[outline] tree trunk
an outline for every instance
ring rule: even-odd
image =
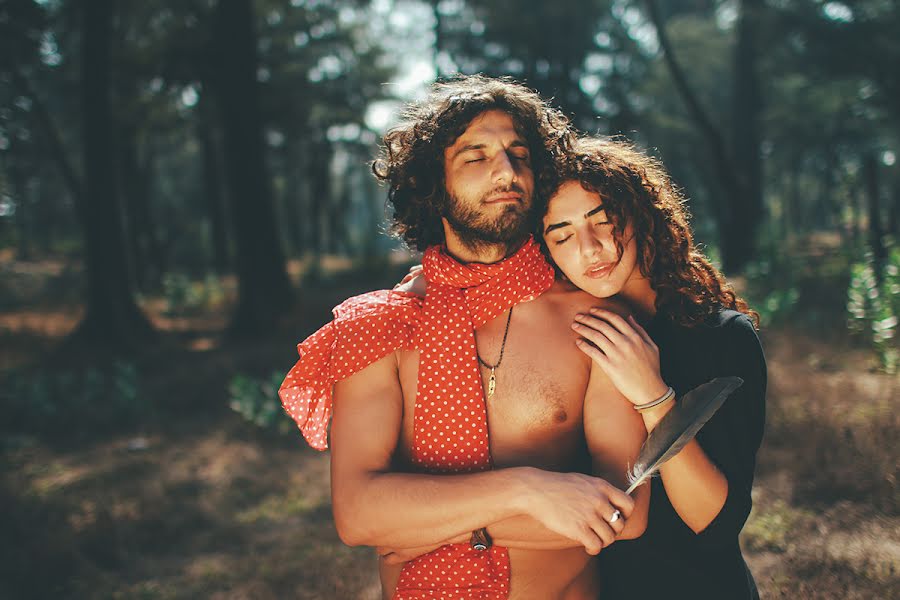
[[[869,244],[872,252],[875,266],[876,277],[880,280],[882,276],[882,269],[886,255],[886,251],[883,240],[884,230],[880,207],[878,161],[874,152],[867,152],[863,158],[863,169],[864,186],[867,199],[868,233]]]
[[[737,37],[734,58],[734,78],[732,124],[732,155],[741,194],[731,198],[726,234],[723,238],[724,267],[729,270],[741,268],[754,257],[758,226],[763,216],[762,171],[761,151],[761,127],[762,99],[757,64],[758,51],[756,42],[763,5],[762,0],[743,0],[740,4],[740,14],[737,26]],[[794,197],[791,202],[797,207],[801,206],[800,197]]]
[[[310,155],[308,157],[308,177],[310,182],[309,219],[310,244],[313,255],[313,265],[316,270],[320,265],[320,260],[325,250],[323,233],[324,225],[324,215],[323,206],[331,202],[331,188],[328,167],[329,152],[327,142],[321,141],[312,143]]]
[[[302,254],[304,247],[304,236],[301,228],[302,210],[302,195],[301,191],[302,183],[301,163],[297,143],[288,139],[282,147],[285,173],[285,182],[283,198],[284,213],[286,224],[285,231],[289,244],[289,256],[296,257]]]
[[[222,173],[219,146],[215,137],[208,91],[204,91],[200,101],[200,108],[197,123],[197,134],[200,140],[203,163],[204,193],[211,228],[213,267],[215,272],[220,275],[227,272],[230,264],[225,209],[222,186]]]
[[[893,196],[889,212],[888,231],[891,236],[893,236],[896,244],[896,238],[900,232],[900,182],[895,176],[893,187]]]
[[[236,263],[239,286],[238,306],[230,326],[230,334],[237,336],[256,335],[274,325],[292,303],[292,293],[275,218],[271,187],[264,159],[263,128],[259,105],[259,88],[257,78],[257,53],[253,6],[250,0],[219,0],[214,18],[215,36],[214,69],[218,95],[217,105],[222,119],[226,171],[237,252]]]
[[[761,209],[748,208],[743,205],[751,203],[743,184],[743,178],[735,167],[731,153],[720,130],[716,127],[692,90],[671,45],[659,7],[655,0],[647,0],[648,13],[655,27],[664,59],[675,86],[695,124],[706,141],[709,154],[723,192],[724,209],[717,212],[721,215],[719,231],[724,267],[727,271],[741,269],[752,256],[757,222],[751,220],[761,214]]]
[[[82,59],[85,175],[83,208],[87,281],[86,314],[75,335],[102,346],[121,348],[133,346],[152,337],[153,327],[135,303],[130,284],[121,210],[116,193],[113,145],[113,123],[110,82],[111,69],[110,46],[113,18],[113,2],[109,0],[84,0],[81,5],[83,22],[82,36],[83,52]]]
[[[11,185],[16,204],[15,215],[16,237],[17,241],[16,258],[21,261],[30,261],[33,257],[33,208],[29,191],[28,179],[25,174],[24,169],[21,163],[15,162],[8,171]]]

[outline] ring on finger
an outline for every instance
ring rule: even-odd
[[[610,517],[608,520],[608,523],[612,524],[616,522],[621,518],[621,514],[619,510],[615,510],[615,511]]]

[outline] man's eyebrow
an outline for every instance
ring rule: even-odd
[[[543,234],[546,235],[554,230],[569,226],[572,224],[569,220],[560,222],[548,225]],[[584,218],[586,219],[604,210],[603,204],[601,204],[596,207],[588,212],[584,214]]]
[[[486,144],[482,143],[475,143],[473,144],[468,144],[463,146],[454,152],[451,160],[454,159],[461,154],[468,151],[474,151],[486,149]],[[528,145],[522,140],[517,139],[510,143],[509,148],[524,148],[529,151]]]
[[[453,154],[452,158],[455,158],[464,152],[478,150],[482,150],[487,146],[481,142],[476,144],[468,144],[460,148]]]

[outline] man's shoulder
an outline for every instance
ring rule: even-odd
[[[569,282],[557,279],[550,288],[535,300],[549,304],[559,310],[573,313],[586,311],[593,307],[605,308],[619,314],[626,315],[632,312],[624,302],[611,298],[598,298],[580,289]]]
[[[391,290],[378,290],[349,298],[333,309],[333,327],[339,338],[351,344],[366,343],[372,341],[389,343],[398,347],[408,346],[421,319],[423,299],[413,294]]]
[[[359,317],[383,314],[387,316],[394,315],[403,315],[407,313],[420,311],[423,299],[416,294],[399,290],[376,290],[349,298],[334,308],[333,313],[336,319],[351,319]]]

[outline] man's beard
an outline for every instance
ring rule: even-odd
[[[502,212],[494,216],[489,216],[478,210],[479,206],[484,206],[485,199],[505,191],[515,191],[522,194],[522,190],[514,186],[511,190],[493,190],[482,197],[474,208],[467,205],[456,196],[447,192],[444,215],[460,242],[471,250],[478,250],[490,246],[503,245],[508,251],[519,245],[533,231],[533,219],[530,208],[531,202],[523,196],[522,202],[504,204]]]

